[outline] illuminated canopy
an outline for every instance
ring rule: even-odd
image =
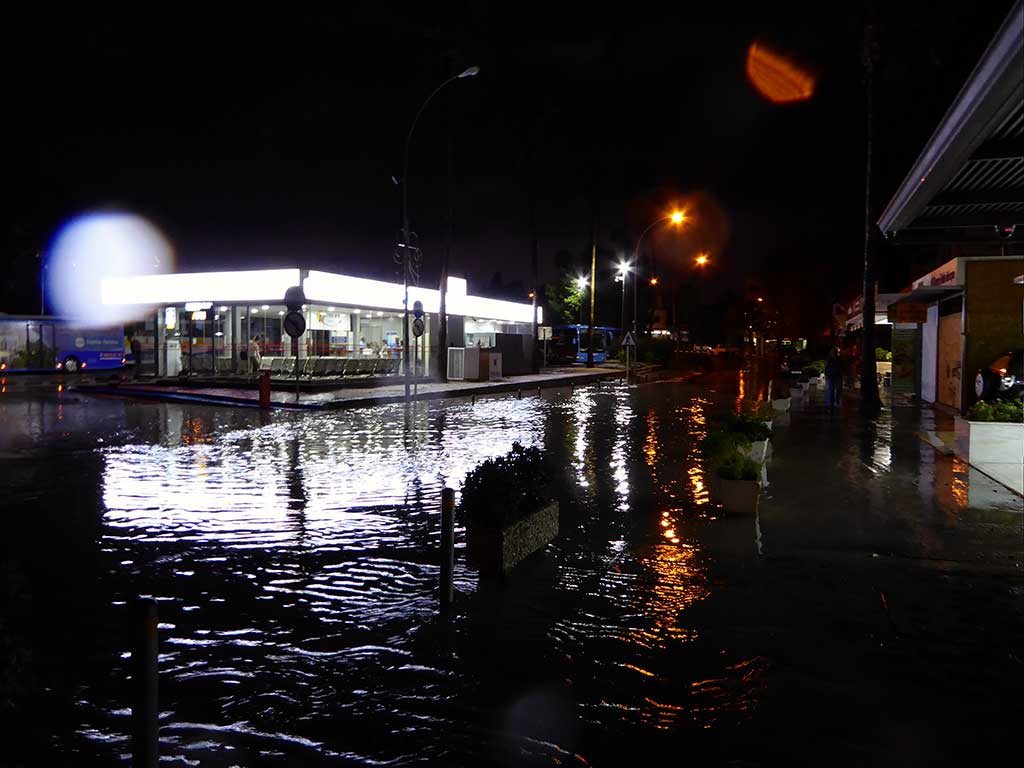
[[[188,302],[243,303],[282,303],[286,289],[300,284],[300,269],[279,269],[226,272],[185,273],[103,279],[101,291],[103,305],[124,306],[179,304]],[[403,288],[402,284],[312,270],[301,282],[307,301],[377,310],[401,311],[403,307]],[[532,305],[468,295],[465,279],[449,277],[447,285],[447,313],[509,322],[532,323]],[[410,285],[409,292],[410,306],[419,300],[428,314],[440,311],[440,291]],[[538,306],[538,323],[543,319]]]

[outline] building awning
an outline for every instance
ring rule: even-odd
[[[891,236],[907,230],[953,229],[986,226],[990,236],[996,236],[996,228],[1024,223],[1024,2],[1018,0],[1015,4],[878,221],[881,231]]]
[[[925,304],[929,304],[959,295],[963,293],[963,286],[920,286],[900,295],[901,296],[890,303],[893,304],[914,303]]]

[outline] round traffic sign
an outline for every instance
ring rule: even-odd
[[[286,315],[283,322],[286,333],[290,336],[294,338],[302,335],[306,329],[306,322],[304,317],[300,312],[292,311]]]
[[[412,330],[415,337],[419,337],[423,335],[424,331],[424,321],[422,317],[416,317],[413,321],[412,326]]]

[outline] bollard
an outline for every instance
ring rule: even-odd
[[[518,393],[517,395],[518,399],[521,399],[522,395],[522,389],[520,388],[518,389]]]
[[[541,386],[538,386],[537,391],[538,398],[542,396],[542,390]]]
[[[454,542],[454,490],[446,487],[442,491],[441,520],[441,553],[440,576],[440,603],[443,610],[450,607],[453,601]]]
[[[472,397],[472,405],[475,405],[476,401],[476,397],[475,393]]]
[[[132,681],[132,768],[157,768],[159,762],[158,683],[158,633],[157,604],[153,598],[138,598],[134,606],[133,627],[134,632],[131,663]]]
[[[270,408],[271,383],[269,370],[261,373],[259,383],[259,407],[265,409]]]

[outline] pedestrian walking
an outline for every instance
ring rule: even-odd
[[[840,402],[843,380],[843,365],[836,348],[832,348],[829,352],[828,358],[825,365],[824,372],[826,388],[826,406],[833,408],[839,406]]]
[[[247,352],[249,363],[249,368],[251,373],[258,373],[260,368],[261,358],[260,343],[259,345],[260,338],[258,335],[252,337],[249,343]]]

